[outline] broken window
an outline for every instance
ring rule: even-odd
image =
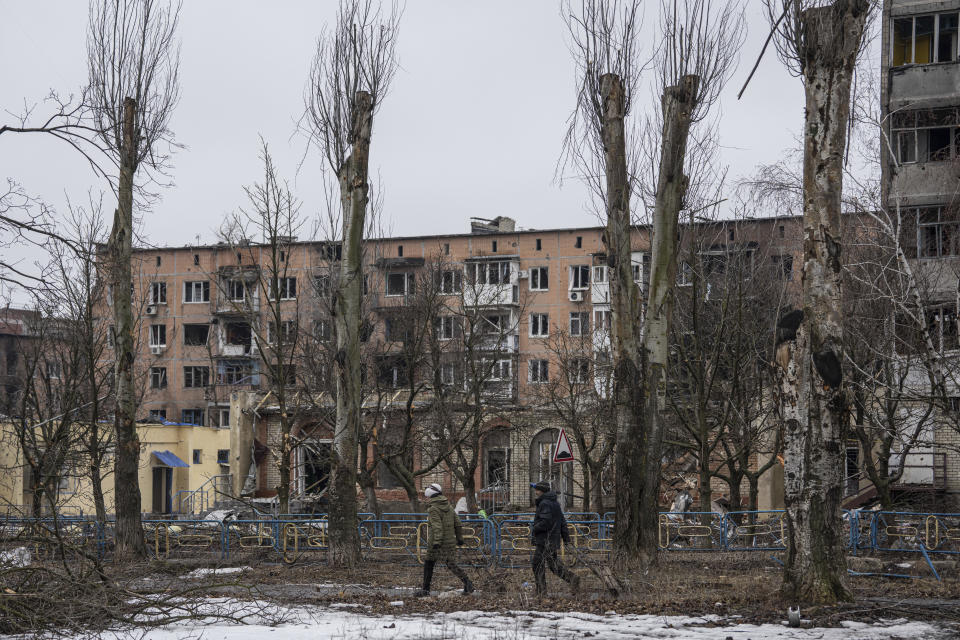
[[[161,346],[166,346],[166,328],[165,324],[156,324],[150,326],[149,343],[150,347]]]
[[[183,370],[184,374],[184,388],[204,388],[209,386],[209,379],[210,375],[208,366],[185,366]]]
[[[786,281],[792,281],[793,277],[793,256],[785,254],[772,256],[772,260],[777,277],[781,280]]]
[[[569,329],[570,336],[584,336],[589,334],[589,316],[588,312],[581,312],[570,312]]]
[[[166,409],[150,409],[148,412],[148,421],[153,422],[166,422]]]
[[[167,373],[165,367],[150,367],[150,389],[165,389],[167,386]]]
[[[244,384],[259,385],[259,372],[257,363],[248,361],[238,360],[222,360],[218,362],[217,379],[218,384]]]
[[[397,356],[386,356],[378,359],[377,367],[378,375],[378,380],[382,387],[397,388],[405,385],[409,383],[408,371],[409,367],[403,357]]]
[[[226,324],[226,343],[230,345],[242,345],[249,346],[252,342],[252,333],[250,325],[244,322],[232,322]]]
[[[166,293],[166,282],[151,282],[149,288],[149,304],[153,305],[160,304],[167,304]]]
[[[191,425],[204,426],[204,409],[195,408],[193,409],[183,409],[181,413],[181,423]],[[196,449],[193,452],[193,460],[194,464],[200,464],[202,461],[202,450]]]
[[[946,161],[960,157],[958,150],[960,146],[960,116],[955,108],[943,108],[900,112],[893,114],[892,121],[892,133],[897,161],[901,164],[920,162]]]
[[[209,328],[209,324],[183,324],[184,338],[184,344],[188,346],[199,346],[206,345],[208,340]]]
[[[590,267],[587,265],[579,265],[569,267],[569,288],[572,290],[582,290],[588,288],[590,281]]]
[[[540,267],[534,267],[530,269],[529,284],[530,290],[537,291],[544,291],[548,290],[549,283],[548,268],[549,267],[544,266]]]
[[[385,321],[385,339],[389,342],[406,342],[412,340],[412,333],[411,328],[412,318],[398,314],[386,315]]]
[[[549,319],[548,314],[542,313],[531,313],[529,325],[531,337],[546,337],[549,333]]]
[[[483,365],[486,373],[488,381],[509,381],[512,377],[511,373],[512,369],[512,361],[508,359],[500,360],[484,360]]]
[[[184,303],[202,303],[210,301],[210,285],[209,281],[192,281],[184,283]]]
[[[326,300],[330,298],[331,287],[330,286],[330,276],[325,274],[321,275],[314,276],[314,288],[319,298]]]
[[[916,209],[917,229],[917,256],[927,258],[960,255],[960,229],[957,221],[951,219],[945,207],[924,207]]]
[[[549,381],[549,373],[548,360],[544,359],[529,360],[528,379],[529,383],[545,383]]]
[[[945,13],[897,18],[893,20],[891,61],[893,66],[900,66],[910,64],[928,64],[936,62],[952,62],[957,60],[958,48],[957,30],[958,24],[958,12]]]
[[[227,282],[227,296],[230,301],[237,302],[242,302],[246,299],[248,292],[248,288],[242,280],[236,279],[232,279]]]
[[[478,332],[485,335],[499,335],[507,332],[510,324],[508,314],[487,314],[480,317],[478,321]]]
[[[415,289],[415,278],[413,273],[405,272],[394,272],[387,274],[386,291],[386,296],[400,296],[413,294]]]

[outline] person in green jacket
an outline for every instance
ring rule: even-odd
[[[470,594],[474,589],[468,576],[456,563],[456,546],[463,546],[463,537],[461,523],[447,499],[442,493],[442,487],[435,483],[427,487],[424,494],[428,500],[429,547],[424,564],[423,588],[416,594],[421,597],[429,595],[434,568],[438,561],[444,562],[449,570],[463,582],[463,594]]]

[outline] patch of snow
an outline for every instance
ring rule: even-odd
[[[25,547],[20,547],[6,551],[0,551],[0,566],[23,568],[29,566],[32,561],[32,555],[29,549]]]
[[[251,568],[249,567],[224,567],[220,568],[200,568],[190,572],[183,576],[184,578],[191,579],[195,579],[215,575],[224,575],[240,573]]]
[[[287,640],[310,640],[360,638],[367,640],[402,640],[452,638],[460,640],[536,640],[545,639],[570,640],[588,637],[616,640],[724,640],[730,636],[739,640],[891,640],[898,638],[944,639],[954,637],[954,630],[922,622],[891,620],[874,623],[847,622],[838,628],[788,628],[775,624],[752,625],[739,623],[717,616],[692,617],[682,616],[630,615],[515,611],[501,612],[465,611],[418,616],[397,614],[376,616],[354,610],[344,611],[349,602],[329,607],[286,609],[283,613],[284,624],[272,627],[255,619],[244,625],[215,622],[208,624],[193,622],[143,630],[143,640],[171,640],[188,637],[202,637],[206,640],[258,640],[265,637]],[[107,634],[107,638],[122,638],[123,634]],[[392,605],[401,606],[403,601],[393,601]]]

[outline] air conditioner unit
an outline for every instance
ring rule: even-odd
[[[530,274],[529,270],[520,270],[518,274],[518,278],[520,279],[524,279],[529,278],[529,274]]]
[[[160,355],[164,352],[165,347],[161,345],[151,345],[150,350],[152,355]]]
[[[569,291],[569,300],[573,302],[582,302],[584,299],[584,291]]]
[[[156,315],[157,311],[157,306],[155,305],[150,305],[146,307],[146,312],[145,310],[146,315]]]

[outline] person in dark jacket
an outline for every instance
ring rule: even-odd
[[[536,510],[531,532],[534,545],[532,564],[538,597],[546,595],[546,576],[545,571],[547,566],[556,575],[570,584],[575,593],[579,587],[579,577],[563,565],[557,554],[562,541],[570,544],[570,537],[568,527],[556,494],[546,482],[539,482],[531,485],[536,493]]]
[[[439,484],[433,483],[423,493],[428,500],[429,547],[424,564],[423,588],[416,594],[421,597],[429,595],[434,568],[438,561],[444,562],[449,570],[463,582],[463,594],[473,593],[474,588],[468,576],[456,563],[456,547],[464,544],[461,522],[443,493]]]

